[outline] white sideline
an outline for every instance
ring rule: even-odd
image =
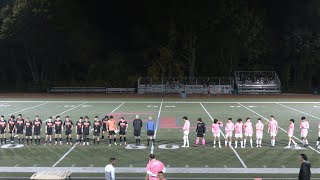
[[[76,147],[76,145],[72,145],[74,146],[68,150],[57,162],[52,165],[52,167],[54,167],[60,163],[72,150]],[[124,102],[121,104],[112,111],[109,113],[113,113],[114,112],[122,106],[125,102]],[[90,131],[91,132],[93,129],[90,130]]]
[[[163,101],[162,99],[160,106],[157,118],[157,121],[155,130],[154,135],[154,139],[156,139],[157,131],[159,124],[161,111],[163,103]],[[152,144],[150,154],[153,154],[154,152],[154,146],[152,142]]]
[[[277,104],[287,108],[298,112],[306,115],[312,117],[316,119],[320,119],[320,118],[312,115],[304,112],[291,107],[278,103],[275,104]]]
[[[243,107],[252,112],[261,117],[267,121],[269,122],[269,120],[263,116],[256,112],[245,106],[240,103],[238,103],[239,105]],[[308,147],[317,153],[320,154],[320,152],[312,147],[310,146],[308,146]],[[295,136],[292,137],[294,138],[298,141],[302,143],[302,141],[298,138]],[[278,125],[279,129],[280,129],[284,132],[287,133],[287,131],[282,128],[279,126]]]
[[[191,174],[195,173],[202,174],[298,174],[300,168],[202,168],[186,168],[180,167],[175,168],[171,167],[166,169],[166,173],[184,173]],[[70,171],[73,173],[104,173],[104,167],[0,167],[0,172],[4,173],[21,172],[27,173],[44,171],[48,170],[53,171]],[[145,167],[116,167],[116,173],[145,173]],[[320,168],[311,168],[312,174],[320,174]]]
[[[246,165],[237,152],[233,147],[232,145],[231,148],[234,153],[237,157],[245,169],[246,168],[248,167]],[[200,104],[205,111],[212,121],[214,120],[210,114],[207,110],[202,104],[201,102]],[[225,136],[223,132],[221,131],[222,136],[225,138]]]

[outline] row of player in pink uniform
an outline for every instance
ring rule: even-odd
[[[237,148],[238,146],[238,142],[240,142],[241,149],[246,147],[247,140],[249,137],[250,147],[253,148],[253,138],[252,140],[254,130],[253,128],[253,124],[249,116],[244,123],[240,117],[235,124],[232,122],[232,118],[229,118],[225,126],[225,147],[232,147],[232,142],[233,132],[235,132],[235,141],[234,147]],[[215,118],[211,127],[213,135],[213,146],[215,149],[217,141],[220,149],[221,147],[220,134],[222,133],[220,128],[223,127],[223,123]],[[278,123],[272,114],[268,123],[268,128],[267,133],[269,133],[271,137],[271,148],[275,147],[275,143],[278,130]],[[307,134],[308,136],[309,123],[305,117],[301,117],[300,128],[300,136],[302,139],[303,144],[306,148],[308,145]],[[261,121],[261,118],[258,118],[255,125],[256,135],[256,147],[262,147],[262,141],[263,135],[264,125]],[[205,125],[199,117],[196,130],[197,134],[197,137],[195,146],[197,146],[201,137],[203,147],[205,144],[205,137],[204,139],[206,129]],[[184,142],[182,147],[189,147],[189,141],[188,137],[190,129],[190,123],[187,117],[183,117],[185,122],[183,128],[184,136],[183,138]],[[290,147],[292,142],[296,147],[297,143],[292,139],[294,132],[294,119],[290,119],[289,123],[288,132],[287,130],[289,140],[288,143],[288,147]],[[318,147],[320,142],[320,123],[319,125],[319,132],[316,147]],[[244,139],[243,136],[243,131],[244,133]]]

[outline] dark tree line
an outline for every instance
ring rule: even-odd
[[[303,88],[307,89],[320,86],[319,64],[320,32],[320,2],[316,0],[301,1],[297,0],[285,0],[281,1],[271,0],[198,0],[136,1],[114,1],[48,0],[1,0],[0,5],[0,79],[4,87],[16,88],[23,87],[44,87],[50,85],[79,85],[121,87],[134,87],[139,76],[159,77],[164,76],[184,77],[215,76],[231,76],[234,71],[241,70],[273,70],[277,71],[285,88]]]

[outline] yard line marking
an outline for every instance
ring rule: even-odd
[[[38,164],[34,164],[33,167],[39,166],[38,165]]]
[[[24,112],[23,111],[38,107],[49,103],[50,102],[46,102],[44,103],[30,107],[22,109],[18,111],[7,114],[6,115],[6,116],[9,115],[15,114],[20,112]]]
[[[64,114],[65,113],[77,108],[87,103],[88,102],[84,102],[80,104],[67,110],[57,114],[53,116],[53,117]],[[48,121],[48,119],[44,121],[44,122]]]
[[[20,164],[16,164],[14,167],[18,167]]]
[[[75,143],[72,148],[68,149],[70,150],[64,154],[56,163],[51,166],[54,167],[60,163],[76,146]],[[113,113],[114,112],[122,106],[125,102],[124,102],[121,104],[112,111],[110,112]],[[93,128],[89,131],[91,132],[93,129]]]
[[[288,106],[278,103],[275,104],[277,104],[287,108],[298,112],[303,114],[307,115],[316,119],[320,119],[320,118],[307,113],[296,109],[294,108],[292,108]]]
[[[256,112],[245,106],[240,103],[237,103],[240,105],[250,111],[261,117],[267,121],[268,123],[269,121],[269,120],[263,116]],[[308,146],[308,147],[317,153],[320,154],[320,152],[312,147],[310,146]],[[292,137],[294,138],[298,141],[302,143],[303,143],[300,139],[295,136]],[[279,129],[280,129],[284,132],[287,133],[287,131],[282,128],[279,126],[278,125]]]
[[[157,118],[156,128],[155,129],[154,135],[154,139],[156,139],[157,131],[159,124],[161,111],[163,103],[163,99],[162,99],[159,110]],[[152,142],[151,150],[150,154],[153,154],[154,152],[154,145]]]
[[[246,165],[237,152],[233,147],[232,145],[231,148],[234,153],[237,157],[245,169],[246,168],[248,167]],[[200,104],[204,110],[210,118],[213,122],[214,120],[210,114],[207,110],[202,104],[201,102]],[[225,136],[223,132],[221,131],[222,136],[225,138]]]

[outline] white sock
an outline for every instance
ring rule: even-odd
[[[250,144],[252,147],[252,143],[253,143],[251,138],[250,140]]]
[[[216,141],[213,142],[214,146],[216,145]]]
[[[262,141],[262,139],[259,140],[259,144],[261,147]]]
[[[256,141],[256,145],[259,145],[259,140],[257,139]]]
[[[187,146],[189,146],[189,140],[187,135],[186,140]]]
[[[289,143],[288,141],[288,146],[292,145],[291,144],[291,140]]]
[[[219,148],[221,146],[221,142],[219,140],[218,145],[219,143]]]
[[[231,140],[229,143],[229,146],[231,146]]]
[[[226,146],[228,141],[226,139],[225,142],[225,146]]]
[[[243,141],[244,147],[246,144],[246,139],[244,139],[244,143]],[[242,145],[241,144],[241,146],[242,146]]]
[[[243,146],[243,141],[240,141],[241,145],[242,148]]]
[[[305,140],[306,144],[308,144],[308,140]]]
[[[186,144],[186,139],[187,138],[183,137],[183,146],[187,145]]]
[[[320,145],[319,144],[320,141],[317,141],[316,145]]]
[[[235,141],[235,147],[237,147],[237,143],[239,142]]]

